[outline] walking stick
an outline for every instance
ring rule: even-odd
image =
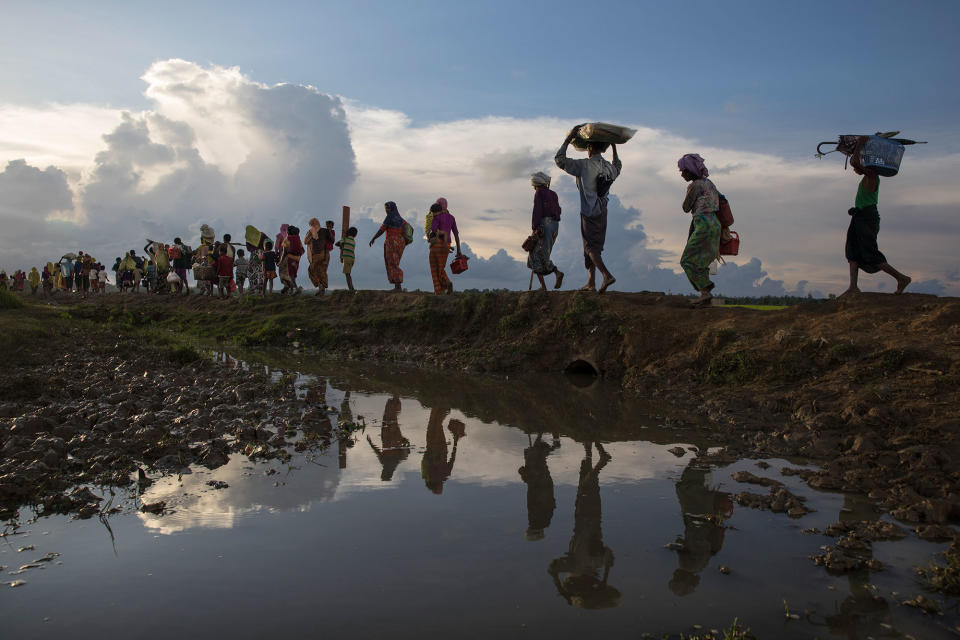
[[[532,291],[532,286],[534,274],[533,270],[531,268],[530,275],[530,279],[528,287],[528,291]]]

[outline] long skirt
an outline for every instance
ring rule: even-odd
[[[329,251],[322,254],[313,254],[312,261],[309,266],[308,273],[311,281],[313,285],[321,289],[328,289],[328,275],[327,273],[330,257]]]
[[[558,236],[559,222],[551,217],[544,217],[541,222],[541,228],[542,232],[535,247],[528,255],[527,266],[539,275],[546,275],[554,272],[557,269],[551,260],[552,249]]]
[[[709,265],[718,257],[721,226],[715,214],[693,214],[687,243],[680,262],[683,269],[693,287],[698,291],[712,290],[714,286],[709,277]]]
[[[449,243],[439,241],[432,244],[429,251],[429,261],[435,294],[443,294],[449,287],[451,282],[445,270],[450,251],[450,247]]]
[[[403,283],[403,272],[399,265],[406,245],[400,229],[395,229],[391,228],[386,231],[384,243],[384,260],[389,282],[394,285]]]
[[[870,206],[861,209],[851,208],[848,212],[851,216],[846,238],[845,249],[845,255],[848,262],[854,262],[864,271],[871,274],[879,271],[879,265],[886,262],[886,258],[879,249],[877,241],[880,219],[876,206]]]

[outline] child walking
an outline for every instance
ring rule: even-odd
[[[264,244],[265,249],[262,253],[263,270],[264,282],[265,282],[264,291],[266,293],[268,288],[269,293],[273,293],[273,285],[277,275],[277,261],[278,257],[276,252],[273,248],[273,242],[268,240]]]
[[[243,249],[239,249],[236,253],[235,265],[236,283],[238,290],[238,294],[242,295],[244,291],[244,283],[248,276],[249,264]]]
[[[219,250],[220,255],[217,260],[218,290],[219,296],[223,299],[230,297],[229,285],[233,277],[233,258],[228,255],[228,250],[226,245],[220,245]]]
[[[355,262],[355,254],[356,238],[358,231],[356,227],[350,227],[347,231],[345,237],[335,245],[341,248],[341,254],[342,270],[346,278],[347,286],[350,291],[355,291],[352,279],[352,269]]]

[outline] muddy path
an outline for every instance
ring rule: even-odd
[[[221,465],[231,452],[280,457],[291,436],[304,438],[307,446],[336,438],[324,408],[299,403],[285,384],[215,367],[184,341],[275,347],[279,366],[296,358],[322,357],[340,361],[404,363],[421,368],[507,377],[590,368],[628,393],[663,402],[710,421],[712,438],[725,446],[709,455],[715,462],[754,457],[804,458],[820,468],[795,471],[813,488],[863,494],[924,539],[953,540],[957,534],[947,525],[960,519],[960,474],[957,436],[960,420],[960,300],[919,295],[863,295],[847,300],[816,301],[768,313],[741,308],[689,310],[683,298],[655,293],[613,294],[483,292],[441,297],[416,293],[337,292],[324,298],[215,299],[112,294],[85,301],[68,298],[3,312],[0,356],[13,365],[0,372],[3,462],[0,471],[0,501],[9,517],[19,505],[33,503],[45,510],[94,515],[102,511],[102,502],[77,487],[84,484],[130,484],[142,468],[148,473],[170,472],[189,464]],[[868,529],[851,528],[819,560],[831,571],[862,569],[856,546],[878,538]],[[767,484],[737,497],[741,505],[799,515],[803,507],[778,485]],[[532,400],[505,396],[504,408]],[[277,429],[279,424],[301,424],[300,433]]]

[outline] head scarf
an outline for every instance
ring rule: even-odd
[[[394,201],[385,202],[386,216],[382,226],[390,228],[401,228],[403,225],[403,220]]]
[[[549,188],[551,181],[551,176],[542,171],[531,174],[531,184],[535,187],[545,187]]]
[[[530,184],[536,187],[549,187],[551,178],[547,174],[542,171],[538,171],[535,173],[530,174]]]
[[[702,157],[697,154],[685,154],[678,162],[679,169],[687,171],[695,175],[699,178],[707,178],[709,174]]]
[[[447,213],[448,213],[448,204],[446,199],[442,197],[441,197],[436,200],[436,204],[439,204],[441,207],[441,211]]]

